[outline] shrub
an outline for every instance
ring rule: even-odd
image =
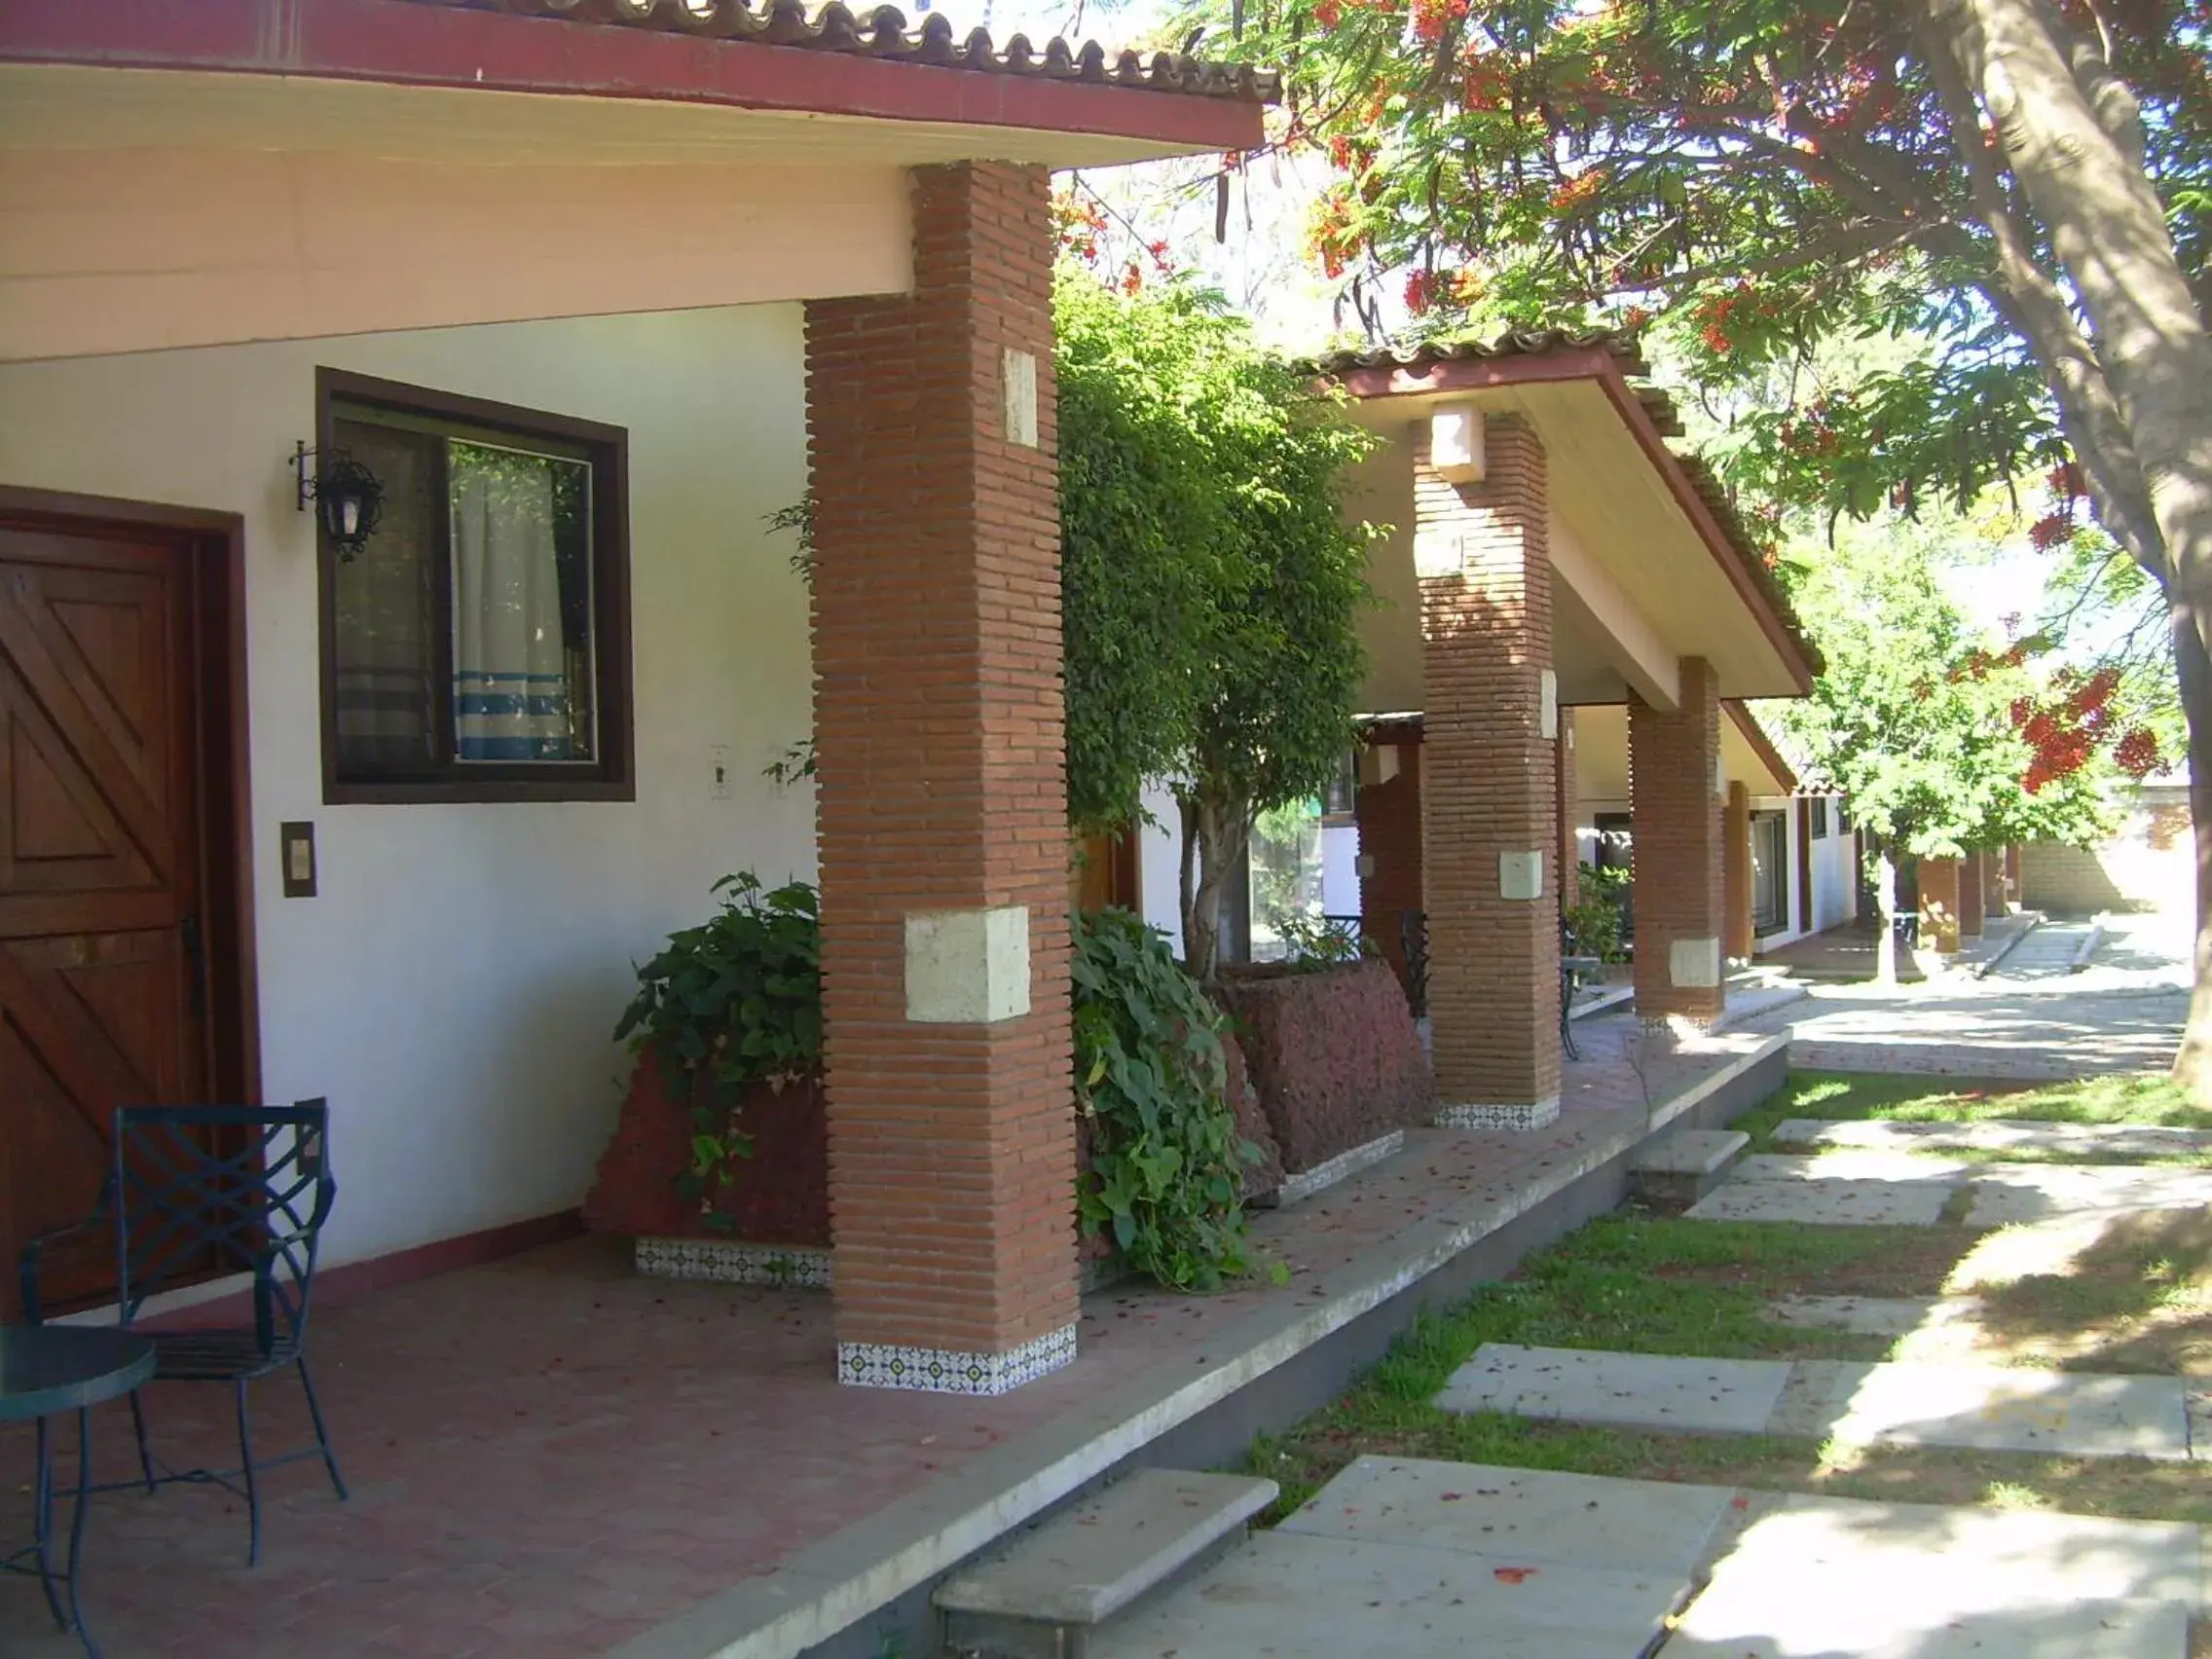
[[[690,1103],[693,1121],[692,1164],[680,1184],[692,1197],[728,1178],[730,1161],[751,1157],[754,1139],[738,1124],[737,1111],[748,1085],[765,1083],[777,1090],[819,1072],[823,1047],[819,904],[815,889],[801,882],[768,891],[752,872],[738,872],[714,885],[722,908],[710,922],[673,934],[661,952],[636,971],[641,987],[616,1027],[615,1038],[656,1058],[671,1100]]]
[[[1090,1132],[1090,1167],[1079,1194],[1079,1214],[1087,1230],[1108,1232],[1130,1266],[1172,1290],[1210,1290],[1249,1270],[1239,1187],[1242,1164],[1261,1156],[1239,1137],[1226,1092],[1227,1076],[1221,1038],[1226,1019],[1175,961],[1163,937],[1127,910],[1109,909],[1078,918],[1073,968],[1076,1104]]]

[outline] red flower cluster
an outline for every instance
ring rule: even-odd
[[[2114,757],[2120,769],[2136,779],[2141,779],[2159,769],[2162,758],[2156,734],[2149,727],[2136,727],[2125,733],[2115,747]]]
[[[1339,0],[1318,0],[1312,10],[1312,17],[1315,23],[1324,30],[1336,27],[1342,18],[1342,7]]]
[[[2031,526],[2028,535],[2032,545],[2039,551],[2046,551],[2073,538],[2079,530],[2069,513],[2061,511],[2046,515]]]
[[[1417,38],[1426,44],[1433,44],[1440,40],[1451,25],[1466,16],[1470,0],[1413,0],[1413,24]]]
[[[1109,227],[1103,211],[1095,202],[1066,194],[1055,198],[1051,208],[1060,248],[1094,266],[1100,255],[1100,240]]]
[[[1771,316],[1774,309],[1772,303],[1747,286],[1740,284],[1726,292],[1702,297],[1691,313],[1707,349],[1716,355],[1726,355],[1733,350],[1746,326]]]
[[[1407,275],[1404,285],[1404,299],[1408,310],[1416,314],[1423,314],[1433,309],[1444,289],[1444,280],[1435,272],[1424,269],[1416,269]]]
[[[1602,191],[1606,181],[1605,171],[1601,167],[1592,167],[1559,185],[1551,194],[1550,204],[1553,211],[1561,213],[1571,212],[1595,199]]]
[[[2034,751],[2022,784],[2030,794],[2080,770],[2112,734],[2113,717],[2109,704],[2120,679],[2117,670],[2107,667],[2083,679],[2065,671],[2052,679],[2057,700],[2039,708],[2031,698],[2015,699],[2010,711],[2013,723]]]

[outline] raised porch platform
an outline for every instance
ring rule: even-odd
[[[1254,1216],[1257,1243],[1291,1275],[1208,1299],[1112,1289],[1085,1301],[1077,1363],[998,1400],[838,1388],[824,1294],[654,1281],[634,1275],[624,1241],[587,1238],[386,1291],[319,1313],[311,1353],[354,1500],[340,1505],[310,1464],[274,1472],[262,1567],[248,1573],[241,1507],[220,1493],[179,1488],[96,1498],[89,1527],[88,1612],[110,1659],[322,1652],[362,1656],[620,1654],[629,1659],[878,1654],[894,1630],[916,1659],[928,1653],[928,1587],[1005,1531],[1132,1463],[1214,1464],[1329,1397],[1427,1303],[1452,1299],[1623,1195],[1630,1152],[1662,1124],[1718,1125],[1780,1086],[1787,1040],[1733,1031],[1662,1053],[1640,1043],[1632,1017],[1581,1021],[1559,1123],[1530,1135],[1417,1129],[1403,1152],[1293,1209]],[[229,1459],[228,1392],[173,1383],[148,1391],[156,1448],[175,1467]],[[35,1659],[76,1651],[51,1633],[33,1586],[0,1582],[0,1652]],[[297,1389],[281,1378],[255,1386],[256,1443],[276,1452],[306,1433]],[[94,1421],[99,1479],[130,1473],[128,1414],[104,1407]],[[0,1478],[13,1498],[28,1476],[28,1433],[0,1434]]]

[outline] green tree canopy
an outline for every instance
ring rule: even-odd
[[[2101,742],[2074,750],[2068,734],[2110,721],[2109,687],[2039,675],[2037,640],[2004,643],[1976,639],[1936,578],[1942,549],[1927,528],[1887,517],[1848,528],[1793,582],[1793,601],[1821,644],[1826,663],[1809,699],[1780,705],[1781,719],[1849,800],[1854,819],[1906,857],[1945,857],[2038,837],[2083,842],[2104,832],[2103,787],[2115,774]]]
[[[1056,281],[1070,807],[1080,829],[1124,826],[1137,816],[1143,784],[1165,779],[1181,800],[1186,831],[1185,953],[1198,973],[1211,972],[1222,880],[1236,863],[1255,814],[1323,791],[1353,742],[1350,718],[1363,671],[1356,617],[1365,600],[1365,535],[1344,516],[1343,474],[1372,442],[1333,399],[1253,346],[1244,325],[1205,292],[1173,280],[1110,289],[1072,261]]]

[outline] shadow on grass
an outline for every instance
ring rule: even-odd
[[[2075,1370],[2212,1377],[2212,1213],[2192,1209],[2149,1211],[2114,1218],[2063,1273],[2039,1273],[1976,1290],[1983,1306],[1977,1321],[1996,1346],[2017,1357],[2046,1359]]]

